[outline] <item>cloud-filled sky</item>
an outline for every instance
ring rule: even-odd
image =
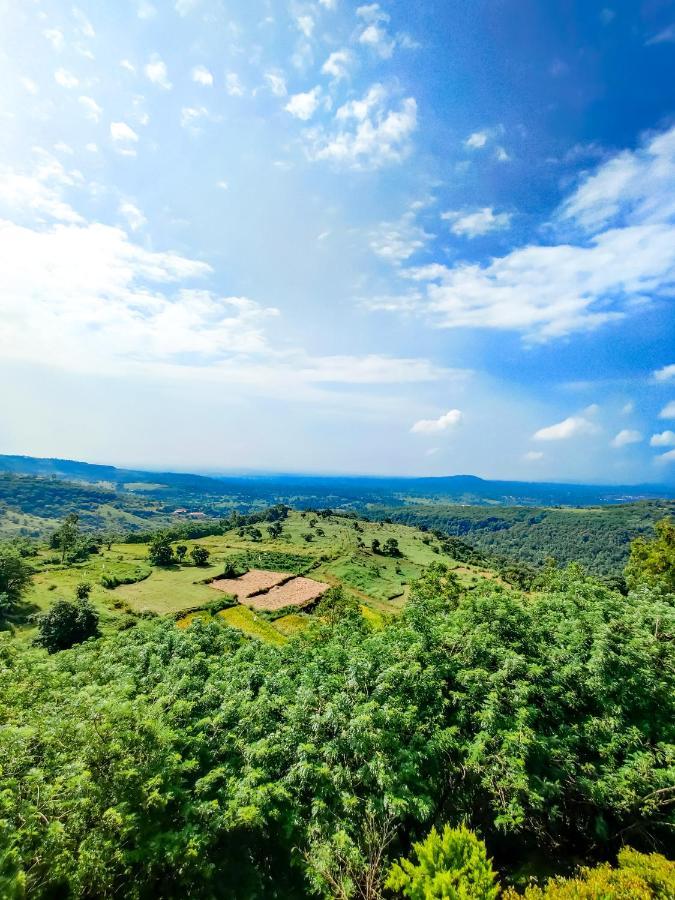
[[[0,363],[4,388],[0,451],[193,471],[259,470],[438,475],[470,472],[487,477],[632,483],[675,480],[675,1],[501,0],[352,3],[347,0],[80,0],[0,0]]]

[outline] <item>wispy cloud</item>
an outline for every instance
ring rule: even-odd
[[[144,68],[145,75],[152,83],[166,90],[170,90],[172,85],[168,75],[167,66],[158,54],[154,54]]]
[[[507,229],[511,222],[511,214],[506,212],[496,213],[492,207],[486,207],[472,212],[464,211],[449,211],[442,214],[441,219],[451,222],[451,230],[456,234],[472,238],[486,234],[490,232]]]

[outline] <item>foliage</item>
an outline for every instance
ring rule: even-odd
[[[32,582],[32,570],[17,549],[9,545],[0,545],[0,618],[14,609],[20,602]]]
[[[153,565],[160,566],[171,566],[175,561],[173,549],[169,535],[165,532],[159,532],[153,538],[150,543],[148,550],[148,558]]]
[[[234,574],[242,574],[253,568],[267,569],[301,575],[309,571],[316,563],[315,557],[304,554],[292,553],[284,551],[266,550],[251,550],[229,556],[225,561],[225,570]]]
[[[611,900],[671,900],[675,895],[675,864],[658,853],[643,854],[624,847],[618,854],[618,868],[612,868],[608,863],[592,868],[582,868],[577,877],[552,879],[543,887],[531,886],[521,895],[510,889],[503,894],[504,900],[515,900],[522,896],[528,900]]]
[[[61,562],[65,562],[67,552],[75,547],[79,534],[78,522],[79,516],[75,513],[71,513],[66,516],[65,522],[53,533],[50,543],[52,547],[61,551]]]
[[[137,583],[144,580],[149,577],[152,571],[150,567],[144,564],[123,563],[116,563],[112,568],[103,573],[100,578],[100,582],[102,586],[108,589],[113,589],[120,585]]]
[[[79,582],[75,588],[75,593],[76,599],[81,600],[87,600],[91,593],[92,587],[89,582]]]
[[[393,859],[405,857],[435,822],[464,823],[484,837],[490,856],[514,869],[526,863],[536,848],[561,863],[611,858],[625,839],[638,848],[666,850],[673,838],[675,777],[675,672],[671,664],[675,625],[674,597],[644,583],[626,597],[585,574],[579,566],[547,570],[536,593],[528,596],[486,580],[467,591],[445,565],[436,564],[414,585],[403,611],[374,630],[334,593],[331,607],[300,635],[288,638],[243,606],[222,610],[217,618],[277,644],[247,639],[241,632],[196,618],[182,630],[170,618],[147,620],[52,656],[10,640],[0,640],[0,884],[5,895],[96,897],[309,897],[378,898]]]
[[[183,544],[178,544],[175,549],[177,559],[179,563],[183,562],[187,553],[188,549],[187,545]]]
[[[635,587],[641,583],[658,586],[671,593],[675,593],[675,526],[670,520],[664,519],[655,524],[655,539],[649,540],[639,538],[632,542],[630,556],[626,569],[626,579],[630,587]]]
[[[207,566],[210,555],[210,551],[204,546],[196,544],[191,548],[190,555],[195,566]]]
[[[485,846],[474,834],[465,827],[454,829],[446,825],[441,835],[433,828],[423,841],[412,846],[414,859],[401,859],[392,866],[385,885],[398,895],[416,900],[495,900],[500,891],[496,884],[496,875],[487,856]]]
[[[99,618],[97,612],[86,599],[75,602],[61,599],[56,601],[51,607],[48,612],[40,616],[38,623],[38,636],[35,643],[46,649],[50,653],[68,649],[73,646],[99,634]]]

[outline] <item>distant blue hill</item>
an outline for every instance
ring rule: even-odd
[[[487,480],[471,475],[456,475],[440,477],[416,477],[328,476],[294,474],[234,475],[214,476],[126,469],[65,459],[10,455],[0,455],[0,472],[47,477],[90,483],[106,482],[124,491],[126,485],[145,484],[144,492],[170,492],[221,496],[233,494],[242,499],[294,502],[297,506],[363,505],[371,503],[403,504],[406,499],[453,503],[540,506],[584,506],[622,503],[642,500],[675,498],[674,486],[648,484],[607,486],[576,484]]]

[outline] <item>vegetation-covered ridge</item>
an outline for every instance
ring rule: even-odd
[[[423,570],[400,613],[372,625],[362,614],[354,597],[339,589],[329,592],[304,631],[276,643],[247,639],[240,631],[198,616],[179,629],[173,616],[128,621],[53,653],[0,634],[0,895],[10,897],[351,897],[492,898],[503,888],[509,899],[525,890],[527,898],[669,898],[673,896],[673,845],[675,778],[675,528],[664,521],[654,541],[636,541],[626,572],[627,596],[585,574],[579,566],[546,569],[532,592],[523,593],[489,578],[464,586],[445,563],[432,563]],[[83,589],[78,615],[70,624],[84,629],[89,598]],[[16,556],[6,550],[0,573],[16,578]],[[0,588],[26,589],[6,578]]]

